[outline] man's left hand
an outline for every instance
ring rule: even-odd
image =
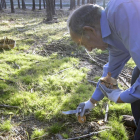
[[[106,85],[101,84],[101,82],[99,82],[99,87],[103,94],[112,101],[116,103],[117,103],[117,101],[120,96],[120,95],[123,91],[122,90],[118,88],[119,89],[110,89],[105,86]]]

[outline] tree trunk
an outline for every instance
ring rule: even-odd
[[[91,5],[92,4],[96,4],[96,0],[90,0]]]
[[[53,5],[52,10],[52,14],[55,15],[55,0],[51,0],[53,1],[53,4],[52,7]]]
[[[86,4],[85,3],[85,0],[82,0],[82,5]]]
[[[18,0],[18,7],[20,10],[20,1]]]
[[[1,0],[1,7],[6,9],[6,4],[5,0]]]
[[[80,6],[80,0],[77,0],[77,5]]]
[[[90,3],[90,0],[87,0],[87,3]]]
[[[34,12],[35,8],[35,0],[32,0],[32,9]]]
[[[47,21],[52,21],[53,17],[53,8],[52,10],[53,6],[53,2],[55,1],[51,0],[46,0],[46,4],[47,8],[46,7],[47,17]]]
[[[90,0],[90,3],[93,4],[94,2],[94,0]]]
[[[60,9],[62,9],[62,0],[60,0]]]
[[[22,0],[22,9],[25,10],[26,8],[25,2],[26,1]]]
[[[41,10],[41,0],[39,0],[39,10]]]
[[[43,2],[44,10],[46,8],[46,4],[45,0],[43,0]]]
[[[70,0],[70,10],[76,9],[75,8],[75,0]]]
[[[103,0],[103,6],[105,9],[105,0]]]
[[[13,0],[10,0],[11,8],[11,13],[15,13]]]
[[[2,11],[1,1],[0,4],[0,11]]]

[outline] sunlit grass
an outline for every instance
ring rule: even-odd
[[[0,100],[0,104],[6,104],[19,107],[19,109],[6,109],[2,111],[2,115],[8,115],[13,114],[19,116],[25,116],[33,114],[37,120],[48,122],[55,120],[55,124],[50,124],[47,131],[51,134],[62,133],[63,138],[68,138],[68,134],[66,133],[65,128],[63,123],[58,123],[57,119],[58,120],[63,120],[71,122],[69,123],[77,122],[77,118],[73,115],[63,115],[61,111],[73,110],[77,108],[78,104],[81,102],[87,101],[92,95],[95,89],[94,86],[87,82],[87,72],[90,71],[86,68],[78,68],[80,62],[78,58],[68,57],[63,57],[56,53],[50,54],[44,57],[33,53],[34,51],[38,51],[44,49],[43,46],[52,43],[56,42],[60,40],[64,37],[68,37],[61,43],[68,48],[76,44],[72,41],[66,39],[70,37],[69,36],[66,25],[66,18],[60,19],[60,23],[47,24],[42,22],[44,17],[40,16],[34,17],[36,16],[28,14],[23,16],[14,14],[12,15],[6,15],[1,17],[3,22],[0,21],[0,39],[6,36],[15,40],[16,40],[16,47],[11,50],[1,50],[0,55],[0,78],[6,79],[4,80],[6,81],[0,80],[0,91],[1,95]],[[114,132],[118,132],[117,126],[121,127],[123,125],[119,122],[117,123],[113,121],[113,119],[125,114],[131,114],[130,107],[128,104],[117,104],[110,102],[106,97],[102,101],[98,102],[97,106],[92,110],[90,114],[87,118],[87,121],[93,121],[98,118],[103,119],[105,113],[105,109],[103,106],[105,102],[109,102],[110,106],[109,114],[110,125],[113,126],[113,131],[110,132],[110,137],[114,138]],[[31,138],[33,139],[42,135],[46,134],[44,129],[40,129],[36,128],[32,133]],[[0,126],[1,130],[5,130],[10,131],[11,127],[11,121],[5,121]],[[126,140],[126,134],[123,129],[122,133],[119,131],[116,137],[119,140],[121,135]],[[96,54],[109,53],[106,51],[96,50]],[[97,75],[93,78],[96,82],[101,77]],[[127,64],[131,67],[134,67],[132,60]],[[103,139],[107,138],[106,133],[101,135]],[[77,57],[77,53],[72,50],[70,54],[75,54]],[[79,50],[85,51],[83,47],[78,47]],[[10,21],[11,16],[14,21]],[[7,80],[14,82],[12,83],[8,82]],[[116,127],[111,124],[115,123]]]

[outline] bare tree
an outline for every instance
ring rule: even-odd
[[[96,0],[90,0],[91,5],[92,4],[95,4],[96,2]]]
[[[105,9],[105,0],[103,0],[103,6]]]
[[[55,0],[51,0],[53,1],[53,4],[52,7],[53,5],[52,10],[52,14],[55,15]]]
[[[41,10],[41,0],[39,0],[39,10]]]
[[[46,1],[44,0],[43,1],[44,10],[46,7]]]
[[[25,2],[26,1],[22,0],[22,9],[25,10],[26,8]]]
[[[32,9],[34,12],[35,8],[35,0],[32,0]]]
[[[75,9],[76,4],[75,6],[75,0],[70,0],[70,10]]]
[[[0,11],[2,11],[1,1],[0,4]]]
[[[87,3],[90,3],[90,0],[87,0]]]
[[[77,0],[77,5],[80,6],[80,0]]]
[[[46,4],[47,8],[46,7],[47,17],[47,21],[52,21],[53,17],[53,6],[54,8],[53,3],[55,1],[51,0],[46,0]]]
[[[18,1],[18,7],[20,10],[20,0],[16,0]]]
[[[6,10],[6,1],[5,0],[1,0],[1,4],[2,8],[5,8]]]
[[[82,0],[82,5],[86,4],[85,3],[85,0]]]
[[[60,0],[60,9],[62,9],[62,0]]]
[[[11,8],[11,13],[15,13],[13,0],[10,0]]]

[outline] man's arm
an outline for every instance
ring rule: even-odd
[[[110,72],[111,72],[111,76],[114,78],[117,78],[123,68],[126,63],[130,58],[130,55],[129,54],[115,48],[111,46],[109,46],[109,62],[105,65],[104,65],[103,69],[103,73],[102,77],[106,77],[107,73]],[[104,95],[101,91],[99,87],[99,81],[96,88],[96,89],[92,96],[93,99],[97,101],[101,100],[102,98],[103,100]]]

